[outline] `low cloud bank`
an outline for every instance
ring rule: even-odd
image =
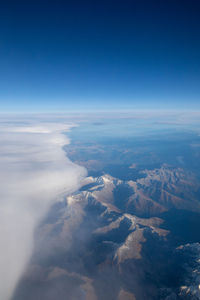
[[[67,194],[74,191],[80,187],[81,181],[86,174],[86,170],[78,165],[72,163],[66,156],[63,146],[69,143],[68,139],[62,132],[70,129],[71,125],[51,123],[12,123],[9,121],[0,123],[0,223],[0,276],[1,280],[0,295],[0,300],[9,300],[20,278],[31,255],[33,247],[33,237],[35,228],[48,211],[51,205]]]

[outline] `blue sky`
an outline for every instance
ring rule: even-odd
[[[8,1],[1,5],[0,16],[0,111],[57,111],[89,109],[93,110],[110,109],[200,109],[200,17],[200,1],[178,1],[174,0],[162,1],[82,1],[46,1]]]

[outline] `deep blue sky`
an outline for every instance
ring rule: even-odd
[[[8,1],[0,2],[0,111],[61,111],[71,109],[106,109],[181,108],[200,109],[200,1],[185,0],[131,1],[73,1]]]

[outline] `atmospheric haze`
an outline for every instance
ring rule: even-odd
[[[0,122],[0,162],[1,166],[0,173],[0,234],[1,238],[0,273],[1,283],[0,300],[8,300],[11,298],[15,288],[30,258],[33,248],[33,238],[36,227],[45,215],[52,204],[80,187],[82,178],[87,174],[85,169],[73,163],[67,158],[63,148],[64,145],[69,143],[69,139],[62,133],[67,131],[74,125],[62,123],[31,121],[21,121],[13,122],[8,119]]]

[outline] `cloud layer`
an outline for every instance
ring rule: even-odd
[[[1,280],[0,299],[5,300],[10,299],[17,283],[21,276],[32,252],[34,231],[37,225],[47,212],[51,205],[67,194],[74,191],[80,186],[82,178],[87,174],[85,169],[72,163],[67,157],[63,149],[64,145],[69,143],[67,137],[61,133],[70,129],[71,125],[58,123],[41,123],[37,122],[21,123],[19,121],[15,124],[10,121],[0,123],[0,223],[0,276]]]

